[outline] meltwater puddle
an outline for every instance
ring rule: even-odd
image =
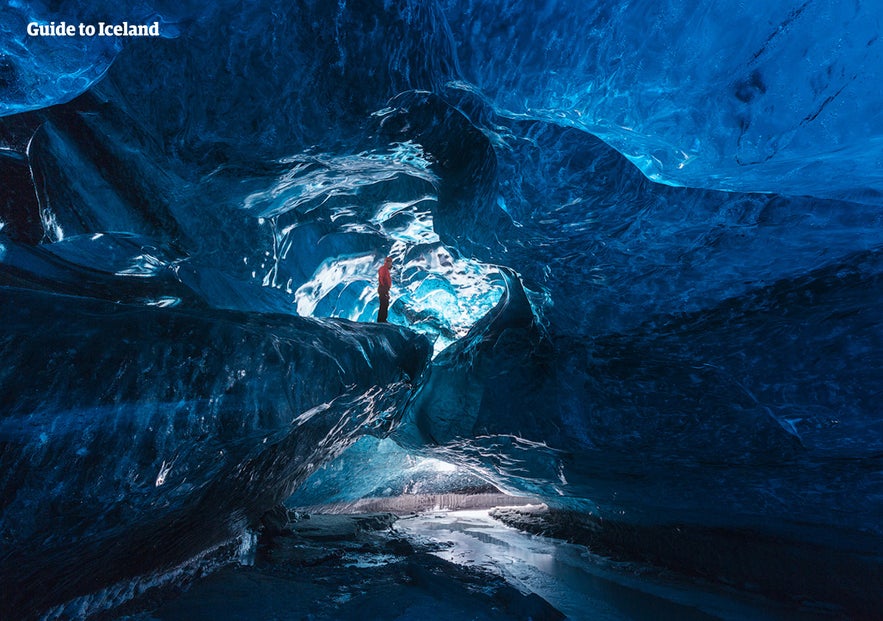
[[[831,618],[823,615],[801,612],[762,598],[688,581],[642,565],[614,562],[592,554],[586,547],[526,533],[502,524],[483,511],[434,512],[397,520],[394,528],[414,540],[434,543],[435,555],[450,562],[478,568],[499,576],[521,591],[535,593],[571,619],[597,621],[620,620],[677,620],[684,621],[713,619],[769,621]]]

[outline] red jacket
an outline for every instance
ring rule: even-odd
[[[388,292],[391,287],[391,277],[389,269],[386,265],[382,265],[378,270],[378,277],[379,289],[383,290]]]

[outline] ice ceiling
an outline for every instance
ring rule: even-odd
[[[871,3],[634,1],[564,2],[288,2],[11,2],[0,16],[0,101],[2,370],[0,576],[9,585],[0,607],[62,610],[99,589],[161,571],[236,536],[297,489],[312,502],[350,500],[378,490],[408,488],[401,475],[437,459],[510,491],[528,493],[624,529],[680,528],[705,536],[752,532],[750,551],[782,539],[794,548],[794,576],[812,575],[814,557],[832,562],[838,576],[803,593],[760,563],[734,557],[730,571],[778,595],[833,601],[848,612],[873,610],[880,590],[883,426],[878,400],[883,384],[882,139],[880,14]],[[161,22],[160,38],[28,38],[27,22]],[[395,259],[392,326],[376,326],[376,268],[387,254]],[[682,562],[703,573],[699,551]],[[32,580],[58,585],[34,594]]]

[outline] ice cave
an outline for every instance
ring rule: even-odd
[[[0,619],[251,620],[291,619],[864,620],[883,616],[883,4],[861,0],[5,0],[0,18]],[[378,323],[377,270],[387,256],[393,260],[389,323]]]

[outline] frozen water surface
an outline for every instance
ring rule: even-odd
[[[414,538],[442,543],[442,548],[433,553],[444,559],[463,565],[480,567],[493,574],[501,576],[518,589],[538,594],[571,619],[588,621],[667,620],[753,619],[757,621],[818,620],[831,617],[820,613],[803,612],[782,608],[760,598],[752,600],[733,591],[718,589],[640,564],[617,563],[593,554],[584,546],[526,533],[503,525],[489,516],[486,510],[432,512],[399,520],[394,527]]]

